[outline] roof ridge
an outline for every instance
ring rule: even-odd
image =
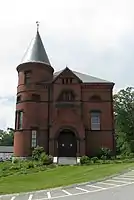
[[[72,71],[78,78],[82,80],[82,82],[87,83],[113,83],[113,82],[105,80],[105,79],[100,78],[87,74],[72,70]],[[58,76],[63,70],[61,70],[56,72],[55,71],[54,76]]]

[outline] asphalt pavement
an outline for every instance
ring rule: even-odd
[[[76,200],[86,200],[90,199],[95,200],[102,200],[106,199],[111,200],[133,200],[134,198],[134,170],[133,170],[126,173],[110,178],[98,182],[81,184],[76,186],[61,188],[54,189],[50,190],[45,190],[27,193],[20,194],[4,195],[0,196],[0,200],[47,200],[51,199]]]

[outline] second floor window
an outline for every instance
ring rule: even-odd
[[[21,100],[21,95],[17,96],[17,102],[18,104]]]
[[[17,129],[22,129],[23,121],[23,111],[18,111],[17,114],[18,115],[17,120]]]
[[[31,81],[31,76],[32,72],[29,70],[30,71],[25,71],[24,74],[24,84],[29,84]]]
[[[101,126],[100,128],[100,122],[101,124],[100,119],[100,112],[91,112],[91,130],[100,130]]]
[[[74,101],[75,99],[75,97],[72,91],[66,91],[62,92],[62,93],[59,98],[59,101]]]

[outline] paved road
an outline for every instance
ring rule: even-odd
[[[35,192],[33,192],[25,194],[12,195],[0,196],[0,200],[47,200],[51,199],[72,200],[86,200],[90,199],[95,200],[102,200],[106,199],[113,200],[133,200],[134,198],[134,191],[133,193],[134,187],[134,170],[126,173],[106,180],[99,182],[91,184],[92,183],[80,185],[76,187],[68,188],[67,187],[63,189],[47,190]]]

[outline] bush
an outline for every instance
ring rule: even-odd
[[[12,165],[9,169],[9,170],[16,171],[20,170],[21,168],[21,166],[19,165]]]
[[[19,163],[20,161],[20,159],[15,157],[12,158],[12,163]]]
[[[44,152],[44,148],[42,147],[37,146],[36,149],[35,147],[32,153],[32,158],[37,161],[39,161],[42,153]]]
[[[53,157],[50,155],[48,155],[44,152],[43,152],[40,157],[40,161],[41,161],[43,165],[49,165],[53,163]]]
[[[80,158],[80,162],[83,166],[83,164],[89,164],[90,162],[90,160],[88,156],[83,156]]]
[[[99,157],[92,157],[91,160],[92,163],[97,163],[99,159],[97,158]]]
[[[111,159],[112,155],[112,153],[111,149],[110,149],[106,147],[102,147],[100,150],[99,155],[99,157],[105,156],[107,160],[108,159]]]
[[[34,163],[31,161],[27,162],[29,161],[26,162],[26,167],[27,169],[34,168]]]
[[[134,153],[131,153],[127,156],[130,158],[134,158]]]
[[[106,159],[107,161],[107,156],[103,155],[101,156],[101,160],[105,161]]]

